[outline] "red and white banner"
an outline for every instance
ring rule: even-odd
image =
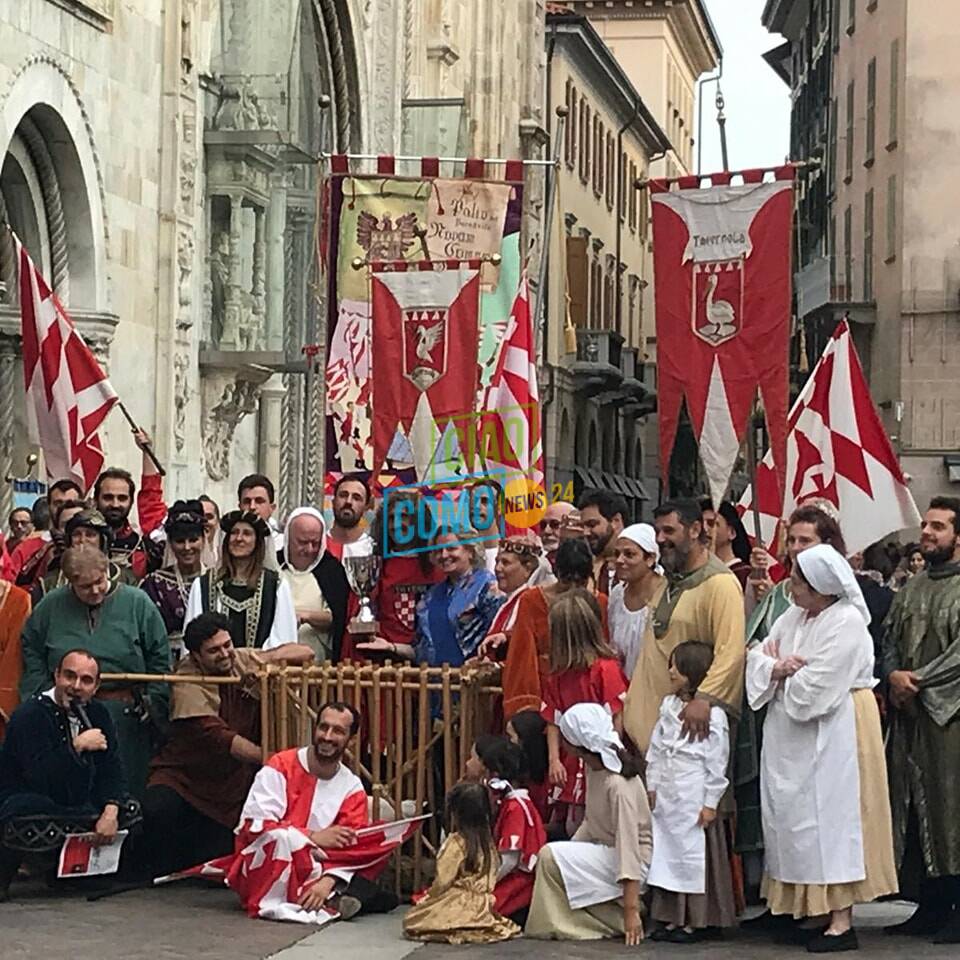
[[[85,492],[90,489],[103,467],[104,458],[99,429],[118,398],[104,372],[37,269],[18,238],[14,237],[18,258],[24,371],[31,439],[42,448],[47,475],[52,479],[73,478]]]
[[[841,321],[790,412],[787,446],[787,484],[781,500],[769,451],[756,472],[762,542],[772,554],[777,551],[780,521],[785,521],[796,507],[811,499],[823,498],[836,506],[848,551],[853,554],[895,532],[920,525],[921,518],[901,470],[900,465],[872,401],[847,322]],[[753,493],[749,487],[738,505],[748,533],[754,536]]]
[[[529,298],[528,278],[523,271],[494,375],[483,402],[482,428],[483,460],[487,469],[502,472],[507,482],[520,476],[542,486],[544,476],[536,350]]]
[[[743,439],[758,386],[762,397],[775,461],[782,474],[785,453],[788,394],[788,356],[791,304],[791,234],[794,168],[787,166],[774,170],[775,180],[763,183],[763,171],[744,171],[742,184],[730,185],[731,173],[712,177],[712,187],[700,189],[698,177],[681,178],[671,190],[671,181],[651,181],[657,340],[658,398],[661,465],[666,478],[682,403],[685,398],[714,503],[723,497]]]
[[[410,264],[372,264],[373,471],[379,471],[401,429],[420,480],[426,474],[450,425],[463,428],[472,425],[478,389],[478,334],[480,291],[480,261],[423,261]]]

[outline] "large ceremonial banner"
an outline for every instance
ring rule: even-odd
[[[767,417],[774,460],[781,477],[785,460],[786,420],[788,401],[788,354],[791,307],[791,234],[794,168],[785,166],[774,171],[775,180],[763,183],[763,171],[744,171],[742,184],[731,185],[732,174],[713,175],[710,188],[700,188],[698,177],[650,181],[653,225],[660,445],[662,469],[667,477],[682,401],[686,402],[714,503],[722,499],[739,452],[758,387]]]
[[[757,501],[761,522],[760,540],[776,556],[780,525],[795,509],[810,499],[824,499],[836,506],[848,551],[853,554],[895,532],[919,526],[921,519],[894,451],[875,408],[855,348],[848,324],[844,320],[838,327],[791,410],[787,446],[787,484],[781,498],[769,451],[757,471]],[[753,491],[748,487],[739,506],[747,532],[754,536]]]
[[[373,264],[372,292],[373,414],[373,468],[376,472],[397,446],[398,428],[407,444],[419,478],[423,478],[432,465],[439,441],[446,431],[471,422],[478,390],[478,354],[477,350],[481,261],[426,261],[410,264]]]
[[[418,178],[396,175],[393,157],[378,157],[378,173],[350,174],[347,157],[332,157],[333,176],[325,196],[321,257],[328,264],[328,329],[330,333],[326,373],[328,428],[328,469],[339,472],[373,469],[371,285],[369,266],[379,262],[463,261],[500,255],[499,267],[486,261],[481,274],[479,338],[473,349],[480,366],[480,388],[488,385],[494,373],[520,275],[519,234],[522,205],[523,167],[519,162],[509,162],[498,180],[487,179],[483,161],[467,161],[464,179],[441,178],[436,158],[422,158]],[[405,432],[400,432],[391,448],[390,467],[402,471],[413,466],[412,451]],[[448,437],[436,447],[457,449],[457,443]],[[353,268],[358,259],[366,268]]]

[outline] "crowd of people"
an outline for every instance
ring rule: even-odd
[[[73,833],[90,833],[94,844],[124,842],[121,870],[134,878],[155,879],[195,867],[230,884],[251,916],[313,923],[396,907],[396,897],[376,882],[386,855],[370,841],[372,805],[361,781],[341,760],[366,727],[354,706],[332,701],[319,710],[311,745],[263,757],[257,683],[217,684],[217,677],[249,678],[266,662],[407,661],[479,672],[504,691],[492,728],[475,742],[462,779],[445,798],[435,878],[403,918],[407,937],[452,942],[491,942],[515,936],[690,943],[734,929],[747,904],[765,902],[767,911],[744,923],[817,953],[857,949],[852,906],[898,893],[919,905],[910,920],[889,932],[960,941],[960,501],[936,497],[924,516],[920,542],[899,554],[883,544],[849,557],[836,513],[827,502],[806,503],[787,520],[783,556],[752,549],[734,506],[677,498],[654,508],[653,523],[634,523],[620,493],[586,489],[575,504],[551,504],[536,530],[504,530],[496,484],[484,485],[485,520],[425,537],[411,518],[424,508],[421,495],[404,489],[379,502],[362,476],[344,475],[333,488],[331,525],[313,505],[291,510],[281,530],[270,478],[253,474],[240,482],[236,508],[222,511],[208,496],[165,504],[161,481],[145,456],[139,494],[129,472],[110,468],[96,481],[90,502],[71,480],[57,481],[32,511],[13,511],[0,584],[0,895],[5,899],[25,862],[32,872]],[[377,556],[374,634],[348,629],[360,606],[349,581],[354,559]]]

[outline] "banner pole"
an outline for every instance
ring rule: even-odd
[[[159,476],[162,477],[166,476],[166,471],[157,458],[149,444],[143,444],[141,448],[153,464],[156,469]],[[122,401],[118,399],[117,406],[134,432],[139,432],[140,428],[130,414]]]
[[[557,123],[554,135],[553,157],[548,168],[544,202],[543,240],[537,280],[537,301],[534,316],[534,328],[538,357],[544,355],[545,347],[540,342],[545,322],[543,313],[546,301],[546,288],[552,233],[557,174],[561,160],[561,155],[568,109],[564,104],[556,108]]]
[[[751,508],[753,516],[755,534],[754,539],[754,546],[763,546],[760,522],[760,513],[757,486],[757,459],[756,426],[755,419],[757,410],[755,397],[751,409],[748,425],[747,444],[747,466],[748,478],[752,494],[751,499]]]

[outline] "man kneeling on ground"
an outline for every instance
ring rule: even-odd
[[[233,850],[233,833],[248,791],[261,764],[259,686],[254,675],[258,667],[272,658],[269,651],[233,648],[227,617],[212,611],[200,615],[188,624],[183,637],[187,655],[177,665],[176,675],[243,678],[246,682],[230,684],[184,682],[171,684],[170,734],[161,752],[153,759],[144,802],[144,865],[153,877],[169,874],[206,859],[222,856]]]
[[[106,706],[93,698],[100,685],[99,662],[88,651],[76,649],[65,652],[56,668],[53,687],[24,701],[13,713],[0,754],[0,900],[6,899],[8,887],[24,857],[40,854],[53,860],[68,834],[93,832],[96,844],[114,843],[118,832],[140,821],[140,806],[129,796],[114,725]]]

